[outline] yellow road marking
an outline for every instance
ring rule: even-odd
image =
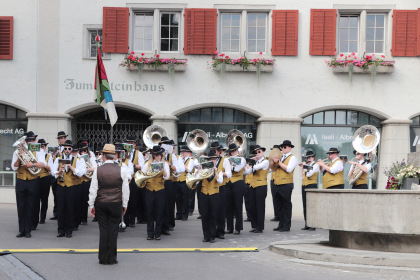
[[[250,247],[246,248],[142,248],[120,249],[116,250],[121,253],[134,253],[173,252],[258,252],[258,248],[254,247]],[[82,249],[60,248],[44,248],[42,249],[0,249],[0,253],[97,253],[99,249]]]

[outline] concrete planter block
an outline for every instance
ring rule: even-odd
[[[245,68],[240,65],[233,65],[227,64],[226,67],[226,72],[255,72],[257,71],[257,67],[255,65],[251,65],[246,68]],[[273,72],[274,65],[261,65],[261,72]],[[221,71],[223,65],[219,64],[213,69],[216,71]]]
[[[379,65],[376,70],[377,74],[382,74],[393,73],[394,71],[394,67],[392,66],[387,66]],[[372,68],[370,67],[367,69],[366,70],[362,68],[355,66],[353,68],[353,73],[358,74],[368,74],[372,73]],[[348,73],[349,71],[349,66],[346,66],[342,67],[336,67],[332,68],[334,74],[335,73]]]
[[[168,72],[169,67],[168,64],[164,64],[158,67],[144,65],[143,71],[160,72]],[[174,71],[177,72],[185,72],[186,70],[186,65],[182,64],[175,64],[174,67]],[[135,67],[129,68],[127,68],[127,70],[132,71],[138,71],[139,69],[136,65]]]
[[[419,178],[405,178],[403,181],[403,185],[401,187],[402,190],[411,190],[412,188],[412,184],[416,184],[415,185],[419,184]]]

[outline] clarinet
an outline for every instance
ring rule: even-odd
[[[60,182],[63,183],[64,181],[64,173],[65,171],[63,171],[60,178]],[[65,154],[63,154],[63,159],[67,159]],[[67,166],[65,166],[66,171],[67,171]]]

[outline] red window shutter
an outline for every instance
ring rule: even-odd
[[[415,10],[393,10],[393,26],[392,49],[392,56],[416,56],[418,53],[418,42],[417,38],[418,32],[418,15],[419,11]]]
[[[272,44],[272,55],[291,56],[296,56],[298,53],[298,10],[273,10],[273,21]]]
[[[125,8],[103,7],[103,39],[102,44],[103,52],[110,53],[128,53],[128,45],[129,23],[129,8]]]
[[[310,55],[333,55],[336,50],[336,23],[337,11],[334,9],[311,9],[311,15],[310,38]]]
[[[216,50],[217,38],[217,9],[185,9],[185,27],[184,34],[185,32],[184,43],[184,54],[214,54]]]
[[[8,16],[4,17],[0,17],[0,59],[13,59],[13,17],[11,16]]]

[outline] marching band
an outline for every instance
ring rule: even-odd
[[[129,136],[123,142],[116,140],[112,145],[113,153],[98,150],[94,153],[90,151],[88,139],[82,136],[77,143],[67,139],[67,135],[63,130],[57,133],[58,147],[50,147],[43,138],[36,143],[37,135],[30,131],[13,145],[18,148],[13,154],[12,169],[17,171],[16,196],[18,212],[19,231],[17,237],[31,237],[31,231],[36,230],[39,224],[45,224],[50,185],[54,196],[53,219],[57,219],[57,236],[71,238],[80,225],[87,225],[88,207],[93,205],[92,197],[98,190],[98,177],[103,181],[114,173],[120,178],[124,187],[124,203],[118,214],[121,232],[126,226],[135,227],[135,223],[147,223],[147,240],[160,240],[162,235],[170,235],[174,229],[176,220],[187,221],[194,210],[191,200],[195,201],[196,192],[203,233],[203,242],[215,242],[215,238],[225,239],[225,233],[239,235],[243,229],[243,205],[245,204],[247,219],[251,224],[251,233],[263,233],[264,227],[268,176],[271,175],[271,189],[276,218],[280,222],[274,230],[281,232],[290,231],[292,211],[291,195],[294,187],[293,176],[296,166],[300,167],[302,179],[302,200],[305,225],[301,230],[316,230],[306,225],[306,190],[318,188],[318,176],[322,177],[323,189],[344,189],[344,164],[346,160],[340,158],[338,149],[332,146],[327,152],[328,160],[315,160],[315,151],[307,151],[301,164],[291,152],[294,146],[288,139],[273,147],[268,157],[264,156],[266,148],[252,144],[246,159],[246,138],[239,130],[233,130],[228,133],[226,149],[218,142],[209,143],[206,132],[198,129],[191,133],[186,145],[180,147],[180,154],[175,153],[175,142],[167,137],[164,129],[155,125],[145,131],[143,137],[144,146],[138,146],[135,137]],[[367,174],[371,171],[372,151],[376,149],[376,144],[362,151],[359,147],[353,152],[357,158],[349,162],[351,166],[348,176],[350,184],[354,189],[367,189]],[[379,137],[376,131],[364,129],[364,134],[356,137]],[[97,174],[98,168],[111,162],[120,168],[115,170],[108,165]],[[204,153],[209,147],[209,154]]]

